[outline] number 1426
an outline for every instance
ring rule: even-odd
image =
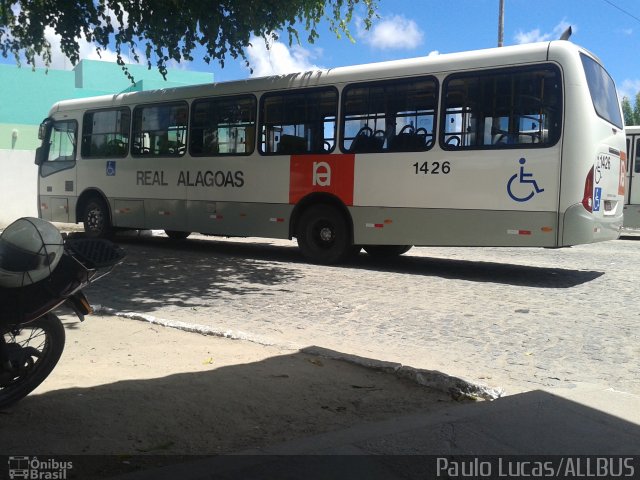
[[[435,161],[429,162],[426,161],[421,163],[417,162],[412,165],[414,168],[414,172],[416,175],[423,174],[449,174],[451,169],[449,161],[439,162]]]

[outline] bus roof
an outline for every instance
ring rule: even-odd
[[[598,61],[597,57],[569,41],[551,41],[446,54],[435,55],[406,59],[270,76],[248,79],[134,92],[60,101],[51,108],[50,114],[60,111],[74,110],[79,108],[88,109],[108,108],[117,105],[132,105],[156,102],[181,100],[216,95],[228,95],[310,87],[410,76],[505,66],[547,61],[549,50],[581,51],[588,54]]]

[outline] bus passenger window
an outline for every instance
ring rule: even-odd
[[[251,154],[254,149],[255,132],[256,100],[252,94],[247,96],[200,99],[195,100],[192,106],[192,115],[190,133],[190,153],[194,156],[241,155]]]
[[[534,146],[549,146],[555,144],[560,138],[562,97],[560,74],[556,66],[541,66],[494,70],[478,73],[452,75],[445,80],[443,100],[441,142],[444,149],[499,148]]]
[[[321,89],[303,90],[290,93],[273,93],[264,95],[261,102],[260,151],[264,154],[278,154],[283,155],[319,153],[330,153],[335,147],[338,94],[334,88],[323,88]]]
[[[342,151],[357,153],[371,153],[391,151],[425,151],[433,145],[437,91],[437,84],[435,78],[427,77],[351,85],[347,86],[343,94],[342,141]]]
[[[176,103],[141,106],[135,108],[133,116],[132,143],[132,154],[136,156],[182,156],[186,151],[186,140],[188,107],[185,102]]]
[[[640,139],[639,137],[636,141],[635,148],[635,157],[633,161],[634,161],[634,172],[636,173],[640,173]]]
[[[126,108],[104,110],[84,113],[83,120],[81,153],[84,158],[98,157],[102,158],[117,157],[123,157],[127,155],[129,144],[129,135],[131,119],[130,109]]]

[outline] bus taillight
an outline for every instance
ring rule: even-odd
[[[594,171],[594,167],[592,166],[586,178],[585,183],[584,194],[583,198],[582,203],[584,207],[588,212],[592,212],[593,204],[593,191]]]

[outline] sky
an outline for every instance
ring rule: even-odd
[[[227,59],[223,68],[217,63],[207,64],[199,59],[197,50],[194,62],[172,63],[169,67],[199,71],[213,72],[215,81],[227,81],[259,76],[342,66],[497,47],[499,0],[379,0],[378,15],[371,30],[364,30],[361,19],[363,12],[357,12],[349,27],[355,42],[351,42],[346,38],[337,39],[324,22],[319,28],[320,38],[312,44],[306,44],[304,32],[300,36],[302,44],[289,46],[285,34],[267,50],[263,39],[255,38],[246,53],[253,67],[252,74],[241,60]],[[600,58],[616,83],[620,96],[634,97],[640,90],[640,0],[505,0],[504,29],[504,46],[556,39],[571,25],[573,32],[571,41],[588,49]],[[54,60],[51,68],[72,68],[70,62],[64,58],[57,47],[59,43],[50,31],[50,39],[54,47]],[[92,45],[81,39],[81,58],[98,59]],[[102,59],[116,59],[112,51],[102,53]],[[2,59],[2,63],[10,63],[12,59]]]

